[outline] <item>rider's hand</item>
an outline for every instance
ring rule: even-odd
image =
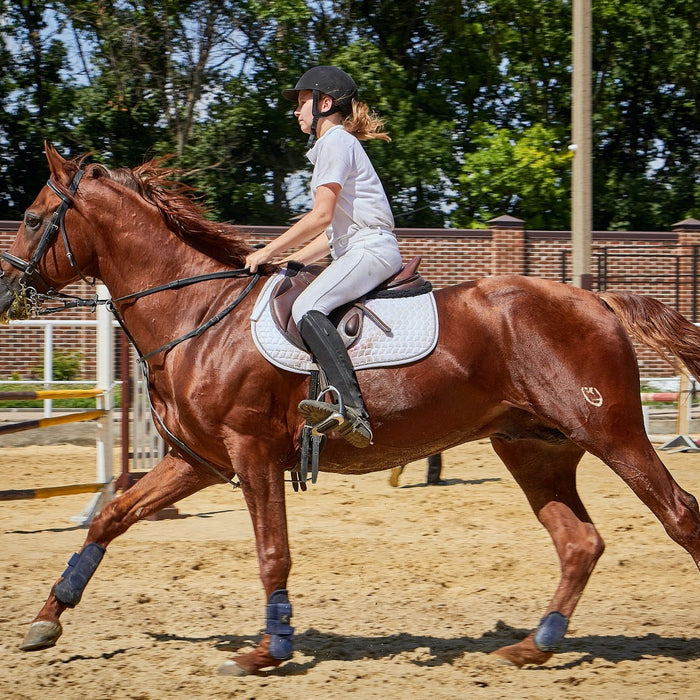
[[[272,261],[266,246],[249,254],[245,259],[245,267],[249,269],[251,273],[255,273],[260,266]]]

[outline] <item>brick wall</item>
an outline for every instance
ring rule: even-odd
[[[525,230],[523,221],[504,215],[489,222],[490,228],[470,230],[444,229],[400,229],[396,231],[403,257],[407,260],[416,255],[422,256],[421,273],[437,288],[488,275],[521,274],[566,281],[571,281],[571,234],[567,231],[543,231]],[[700,222],[693,219],[678,223],[669,232],[594,232],[592,244],[592,289],[625,290],[651,295],[678,309],[692,320],[699,321],[696,278],[700,245]],[[43,330],[13,328],[0,330],[0,381],[16,373],[27,379],[33,367],[42,362]],[[54,336],[54,350],[80,350],[85,357],[83,378],[93,380],[95,375],[95,337],[93,329],[59,329]],[[642,377],[673,377],[673,371],[646,349],[638,349]],[[283,231],[285,227],[263,227],[241,226],[241,233],[252,243],[264,243]],[[17,229],[17,222],[0,222],[0,251],[8,249]],[[61,312],[58,318],[94,318],[90,311]],[[72,294],[89,297],[95,293],[84,284],[65,290]]]

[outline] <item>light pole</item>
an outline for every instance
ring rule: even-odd
[[[572,143],[570,148],[573,152],[572,167],[572,206],[571,211],[572,233],[573,285],[586,289],[591,289],[592,168],[591,106],[591,0],[573,0],[572,53]]]

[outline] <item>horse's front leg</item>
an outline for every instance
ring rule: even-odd
[[[286,586],[291,564],[287,528],[284,483],[284,472],[278,461],[263,455],[253,469],[236,469],[253,524],[261,579],[263,584],[267,603],[265,632],[259,645],[252,651],[227,660],[217,671],[222,675],[243,675],[254,674],[265,668],[278,666],[292,656],[293,629],[290,624],[291,612]],[[243,454],[251,454],[247,449]]]
[[[173,454],[169,454],[154,468],[129,489],[106,505],[92,521],[82,548],[70,558],[67,568],[53,586],[46,602],[32,623],[20,647],[24,651],[37,650],[53,646],[62,633],[62,627],[58,617],[69,607],[75,607],[80,600],[84,590],[99,564],[109,543],[138,521],[213,483],[212,474],[200,473],[189,464]]]

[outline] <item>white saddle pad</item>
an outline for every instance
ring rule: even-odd
[[[374,299],[366,302],[366,306],[378,316],[392,330],[388,334],[373,322],[371,318],[365,314],[361,336],[348,350],[355,369],[400,365],[418,360],[429,354],[436,346],[438,334],[438,317],[433,293],[411,297],[394,299]],[[269,300],[275,286],[284,274],[279,274],[270,279],[260,293],[251,316],[251,330],[253,339],[260,353],[271,363],[285,370],[307,374],[316,367],[309,354],[290,343],[276,326],[269,307]]]

